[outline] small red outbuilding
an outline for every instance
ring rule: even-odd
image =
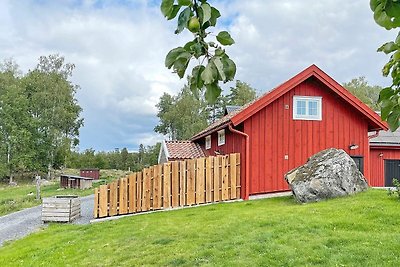
[[[312,65],[289,80],[250,103],[239,109],[233,110],[225,116],[194,136],[191,140],[200,145],[206,155],[225,154],[237,152],[242,154],[241,187],[241,198],[246,199],[251,195],[289,190],[288,186],[284,179],[284,174],[290,170],[305,163],[310,156],[324,149],[333,147],[343,149],[352,157],[371,185],[375,181],[371,179],[369,134],[388,129],[378,115],[334,80],[316,66]]]

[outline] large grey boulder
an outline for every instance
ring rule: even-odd
[[[285,178],[291,188],[293,194],[297,201],[304,203],[318,201],[325,199],[354,194],[358,192],[366,190],[368,186],[366,179],[358,169],[354,161],[344,150],[340,149],[331,148],[319,152],[308,159],[307,163],[287,173]]]

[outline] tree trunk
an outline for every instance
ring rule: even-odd
[[[39,200],[41,199],[41,190],[40,186],[41,182],[41,177],[38,175],[37,174],[35,178],[36,182],[36,199]]]

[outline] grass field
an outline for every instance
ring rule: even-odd
[[[51,226],[24,239],[9,243],[0,249],[0,266],[135,266],[139,265],[186,266],[204,265],[215,266],[398,266],[400,259],[400,212],[400,202],[395,198],[389,198],[384,190],[370,190],[355,196],[304,205],[296,204],[291,197],[219,204],[173,211],[148,214],[83,226],[60,224]]]
[[[10,186],[6,184],[0,185],[0,216],[26,208],[32,207],[41,204],[41,200],[35,200],[36,192],[36,188],[34,184],[29,184],[25,183],[17,186]],[[90,195],[94,192],[93,188],[84,190],[76,189],[60,189],[58,181],[53,182],[55,183],[45,186],[41,186],[41,193],[42,197],[47,197],[57,195],[65,195],[72,194],[82,196]],[[104,184],[114,179],[122,177],[126,174],[124,171],[114,170],[101,170],[101,181],[95,182],[93,187],[97,187],[101,184]],[[68,169],[67,173],[78,174],[79,170]]]

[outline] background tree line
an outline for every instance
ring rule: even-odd
[[[119,149],[109,152],[100,151],[98,152],[92,149],[87,149],[82,152],[71,151],[71,153],[67,156],[65,164],[66,168],[76,168],[74,169],[87,168],[112,169],[139,171],[146,167],[152,166],[157,164],[160,147],[160,143],[155,144],[157,145],[149,146],[140,145],[138,152],[128,152],[127,148]]]
[[[58,55],[40,56],[37,66],[23,75],[15,62],[9,59],[0,65],[0,178],[8,177],[11,183],[15,174],[30,172],[50,172],[52,168],[58,168],[64,164],[69,151],[79,143],[79,130],[83,123],[83,119],[79,117],[82,110],[75,97],[76,91],[79,87],[73,84],[69,79],[75,66],[69,63],[65,63],[64,57]]]

